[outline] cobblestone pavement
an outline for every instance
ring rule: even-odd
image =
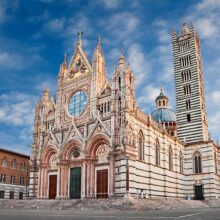
[[[0,220],[71,220],[90,220],[94,219],[101,220],[112,220],[110,219],[119,220],[144,220],[142,219],[151,220],[157,220],[161,219],[166,220],[180,219],[187,220],[220,220],[220,208],[203,208],[201,209],[185,209],[157,211],[136,211],[126,210],[120,211],[112,210],[108,211],[84,210],[73,209],[69,210],[36,210],[14,209],[0,209]]]

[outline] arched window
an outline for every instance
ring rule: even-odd
[[[17,164],[15,158],[12,162],[12,168],[15,169],[17,168]]]
[[[201,173],[202,173],[202,169],[201,158],[201,154],[198,152],[197,151],[194,155],[193,159],[194,163],[194,173],[198,174]]]
[[[26,170],[26,165],[24,161],[21,163],[21,170],[24,171]]]
[[[119,90],[121,90],[121,77],[118,78]]]
[[[139,160],[144,161],[144,137],[142,131],[140,131],[138,137],[138,158]]]
[[[160,145],[158,139],[156,140],[155,151],[155,163],[158,167],[160,164]]]
[[[2,161],[2,167],[7,167],[7,160],[5,156]]]
[[[169,170],[173,170],[173,153],[171,145],[169,148]]]
[[[183,173],[183,158],[184,160],[182,152],[180,152],[179,159],[179,163],[180,173],[184,174]]]

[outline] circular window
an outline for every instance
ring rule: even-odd
[[[84,110],[86,106],[87,101],[87,97],[86,93],[82,91],[77,91],[79,92],[74,93],[70,99],[69,106],[69,111],[70,115],[75,116],[79,116]]]

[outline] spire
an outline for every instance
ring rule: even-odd
[[[123,54],[121,50],[121,52],[119,60],[119,68],[120,68],[124,67],[125,63],[125,59]]]
[[[117,71],[116,65],[114,65],[113,80],[116,79]]]
[[[64,60],[62,66],[62,71],[66,70],[67,63],[66,58],[66,51],[64,55]]]
[[[63,64],[66,64],[66,51],[64,54],[64,60]]]
[[[82,47],[82,40],[83,32],[79,32],[77,33],[78,37],[78,41],[77,44]]]
[[[131,68],[130,63],[128,63],[127,68],[128,71],[131,72]]]
[[[49,93],[47,85],[43,91],[43,101],[49,101]]]
[[[191,33],[190,32],[187,26],[187,24],[184,20],[181,30],[180,35],[183,35]]]
[[[101,43],[100,34],[98,37],[98,43],[97,48],[101,50]]]

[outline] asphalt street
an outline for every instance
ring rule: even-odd
[[[163,211],[134,211],[130,210],[118,211],[113,210],[107,211],[83,210],[35,210],[13,209],[0,209],[0,220],[61,220],[90,220],[94,219],[101,220],[112,220],[110,219],[119,220],[144,220],[142,219],[151,220],[161,220],[159,219],[168,220],[178,219],[189,220],[220,220],[220,207],[215,209],[186,209]]]

